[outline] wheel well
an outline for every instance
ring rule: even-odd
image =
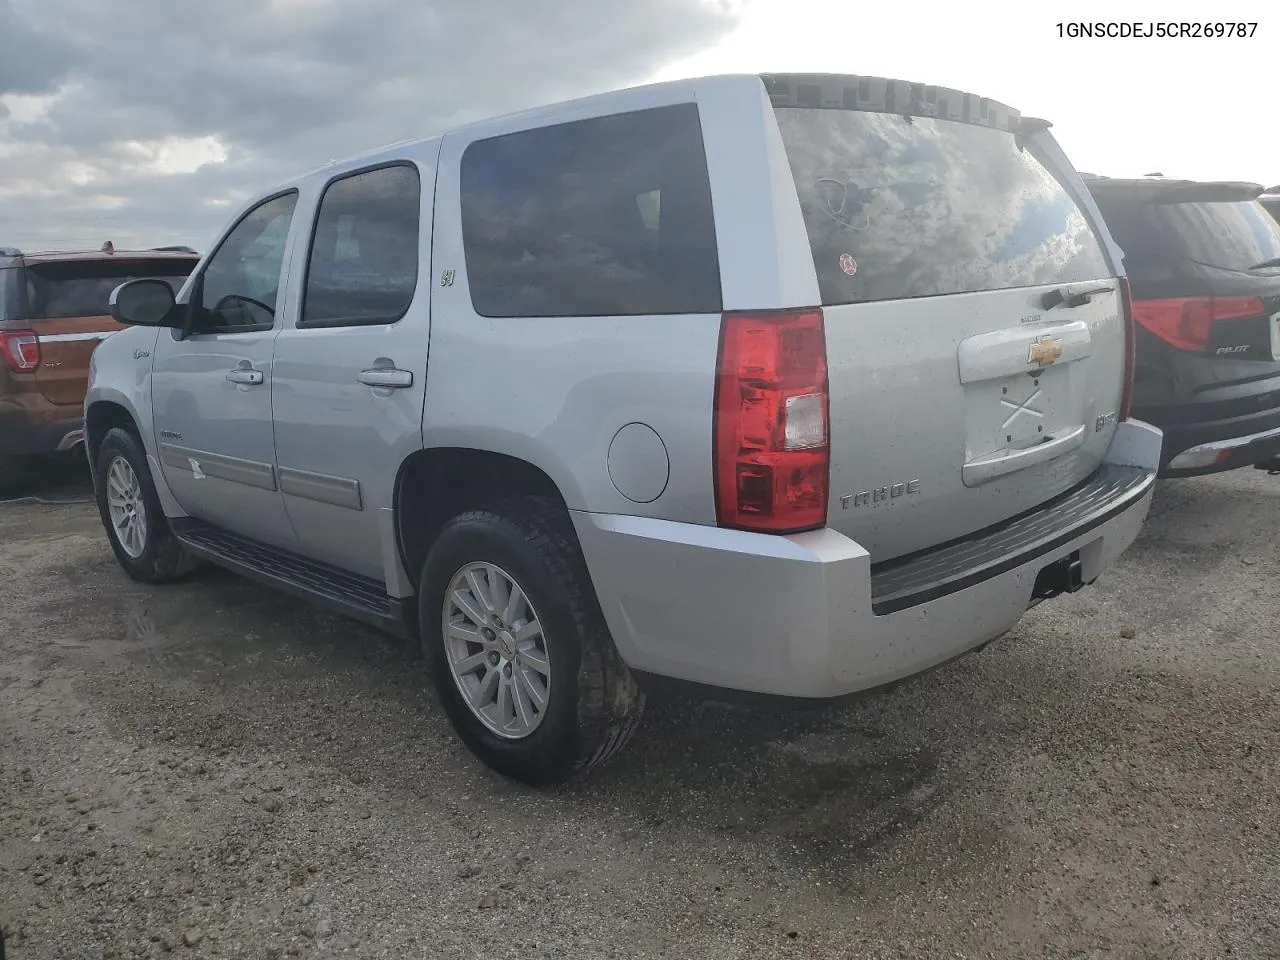
[[[87,410],[85,420],[85,449],[92,463],[95,458],[97,450],[107,432],[113,428],[119,427],[140,436],[138,427],[134,419],[127,409],[113,401],[99,401],[92,404]]]
[[[554,481],[541,469],[523,460],[501,454],[465,448],[436,448],[415,453],[401,467],[395,494],[397,534],[407,571],[416,583],[427,554],[441,528],[453,516],[499,498],[515,495],[536,495],[549,497],[563,505],[564,501]]]

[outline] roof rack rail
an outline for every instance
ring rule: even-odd
[[[0,246],[0,257],[11,258],[23,257],[22,251],[15,247]]]
[[[168,245],[151,248],[152,252],[174,252],[195,254],[198,252],[189,246],[183,245]]]

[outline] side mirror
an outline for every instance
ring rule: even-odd
[[[167,281],[156,279],[138,279],[123,283],[114,289],[109,300],[110,315],[117,323],[133,326],[175,326],[174,316],[175,295]]]

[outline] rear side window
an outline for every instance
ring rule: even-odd
[[[1098,239],[1071,195],[1028,147],[1020,150],[1011,132],[959,122],[850,110],[780,107],[775,110],[803,213],[822,297],[826,305],[920,297],[1098,279],[1112,275]]]
[[[309,262],[300,326],[327,326],[392,323],[400,319],[410,307],[417,283],[419,252],[420,179],[415,166],[399,164],[349,175],[328,185],[319,205]]]
[[[462,226],[467,271],[474,309],[481,315],[495,317],[608,316],[720,312],[721,290],[709,181],[697,106],[682,104],[556,125],[475,142],[465,150],[460,169]]]
[[[26,270],[28,319],[35,320],[103,316],[109,314],[109,298],[115,287],[129,280],[140,278],[164,279],[177,293],[197,261],[168,258],[156,260],[101,261],[97,260],[38,263],[29,265]]]
[[[1158,203],[1102,200],[1100,206],[1115,239],[1125,253],[1126,263],[1141,268],[1143,264],[1185,258],[1204,265],[1245,272],[1257,264],[1280,257],[1280,226],[1257,201]]]

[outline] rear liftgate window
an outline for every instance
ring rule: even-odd
[[[1166,203],[1112,202],[1102,201],[1101,206],[1118,244],[1125,250],[1126,261],[1141,266],[1167,264],[1170,258],[1187,258],[1208,266],[1237,271],[1247,272],[1264,262],[1280,258],[1280,226],[1259,203],[1251,199],[1226,202],[1200,201]]]
[[[195,260],[164,259],[153,261],[68,261],[31,265],[27,270],[27,318],[34,320],[103,316],[109,314],[109,296],[117,286],[131,279],[150,277],[165,280],[176,293],[196,264]]]
[[[493,317],[608,316],[714,313],[721,311],[721,288],[709,183],[697,106],[682,104],[556,125],[475,142],[465,150],[460,170],[463,241],[472,302],[478,314]]]
[[[824,305],[888,300],[1100,279],[1112,275],[1097,238],[1072,197],[1027,146],[1020,150],[1011,132],[961,122],[852,110],[782,107],[775,110],[801,204]]]

